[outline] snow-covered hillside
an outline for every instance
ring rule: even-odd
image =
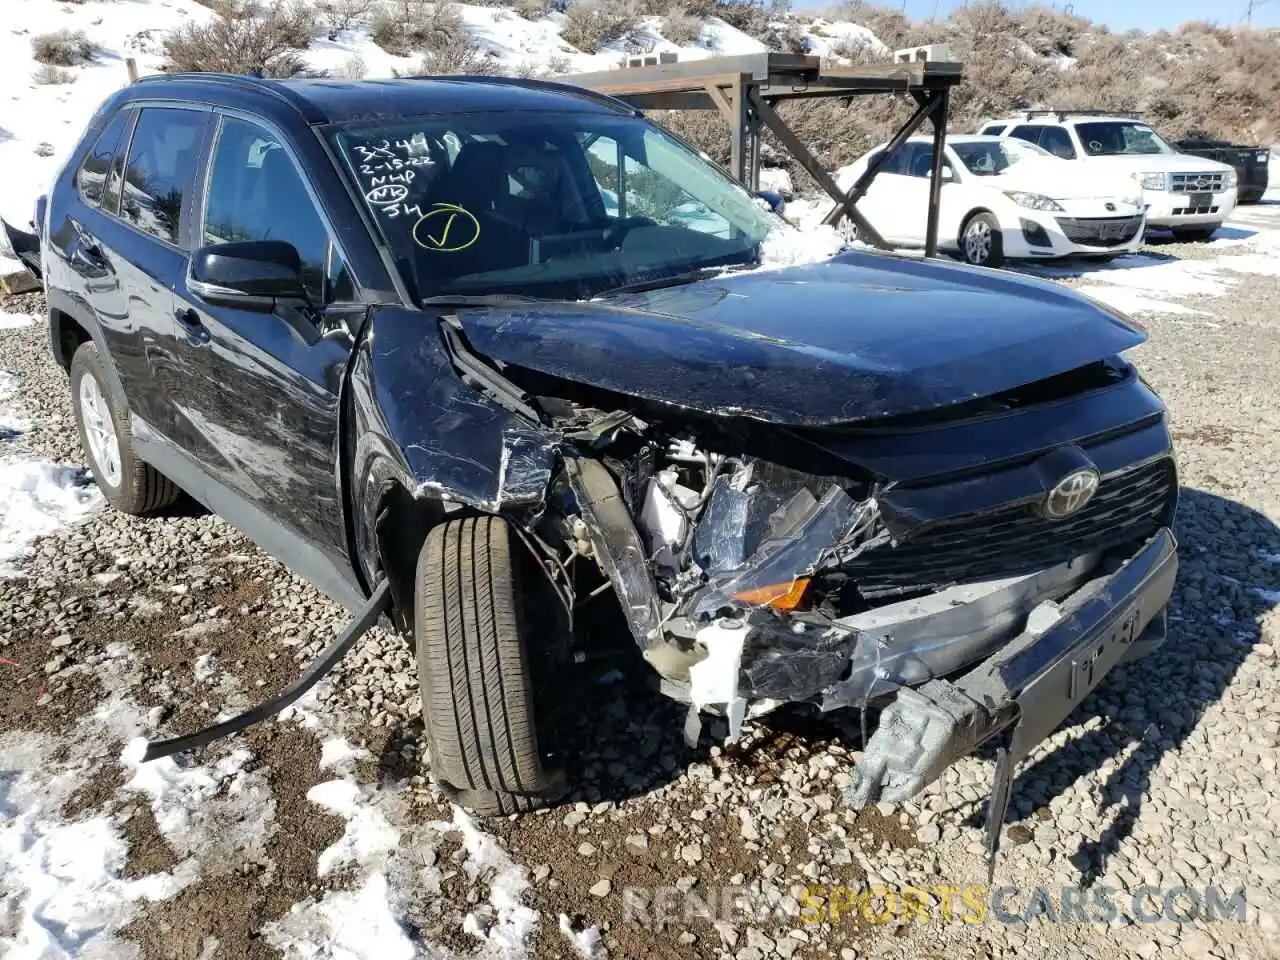
[[[193,0],[89,0],[80,4],[50,0],[4,0],[6,28],[0,36],[0,171],[0,215],[12,223],[24,224],[31,218],[36,197],[43,192],[102,100],[128,81],[125,60],[135,58],[141,73],[157,72],[163,62],[163,36],[186,22],[204,22],[215,14]],[[608,43],[598,54],[585,54],[561,39],[565,16],[555,13],[531,23],[509,9],[461,4],[458,8],[474,40],[508,72],[530,74],[617,68],[626,52],[623,42]],[[310,70],[324,74],[384,77],[414,69],[417,59],[392,55],[374,44],[367,23],[340,32],[333,40],[321,33],[302,56]],[[662,17],[646,17],[629,37],[632,45],[648,52],[676,52],[681,60],[764,51],[766,45],[716,18],[707,18],[695,43],[683,45],[672,44],[661,35]],[[41,67],[33,55],[32,39],[59,30],[82,31],[100,48],[91,62],[59,69],[63,83],[38,83],[34,77]]]

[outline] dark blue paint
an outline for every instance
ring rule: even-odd
[[[1085,298],[1048,283],[996,272],[874,254],[850,253],[822,264],[733,275],[591,303],[527,305],[460,312],[465,331],[477,350],[493,359],[610,390],[712,413],[737,414],[781,424],[810,426],[854,422],[930,409],[1006,390],[1110,356],[1143,342],[1145,336]]]

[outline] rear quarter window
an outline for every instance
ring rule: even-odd
[[[1007,127],[1007,124],[995,124],[993,125],[988,125],[981,130],[981,135],[994,136],[998,136],[1004,132]]]
[[[204,112],[180,109],[148,107],[141,111],[130,143],[119,216],[141,231],[175,245],[179,244],[179,223],[184,197],[190,192],[203,131],[210,115]]]
[[[122,110],[113,117],[95,141],[77,173],[76,180],[77,189],[83,201],[94,206],[103,206],[104,197],[110,197],[105,206],[114,213],[116,191],[108,189],[108,180],[115,158],[124,148],[124,137],[133,111]]]

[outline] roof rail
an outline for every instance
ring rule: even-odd
[[[288,104],[301,113],[308,123],[323,123],[328,118],[308,101],[274,80],[254,74],[236,74],[213,72],[193,72],[165,73],[161,72],[140,77],[137,83],[169,81],[215,83],[265,93]]]
[[[562,93],[612,108],[618,112],[633,115],[640,115],[641,111],[618,98],[567,82],[548,79],[458,74],[460,75],[419,75],[407,79],[455,82],[479,82],[501,85],[535,88]]]
[[[1055,109],[1031,109],[1022,111],[1026,119],[1045,116],[1055,116],[1060,120],[1073,116],[1129,116],[1136,117],[1141,115],[1133,112],[1118,111],[1102,109],[1053,108]]]

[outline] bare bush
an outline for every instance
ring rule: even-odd
[[[428,3],[423,0],[398,0],[392,7],[381,12],[375,19],[373,30],[374,42],[389,52],[402,56],[433,51],[438,48],[456,45],[456,38],[466,34],[465,23],[457,4],[447,1]]]
[[[559,76],[569,73],[571,66],[570,60],[566,57],[562,55],[553,55],[547,59],[544,75],[549,76]]]
[[[716,0],[710,12],[735,28],[756,38],[762,37],[768,28],[770,17],[761,0]]]
[[[317,31],[318,25],[314,9],[301,3],[262,7],[239,2],[204,25],[187,23],[165,38],[166,69],[170,71],[197,72],[258,73],[264,76],[279,77],[297,76],[305,71],[305,65],[299,53],[309,46]]]
[[[761,37],[762,41],[771,49],[780,52],[799,55],[803,55],[809,53],[809,40],[804,31],[796,24],[787,22],[775,22],[768,26]]]
[[[638,18],[634,7],[625,0],[580,0],[567,8],[565,23],[561,35],[564,40],[583,52],[591,54],[597,53],[606,44],[623,38],[638,25]]]
[[[545,0],[514,0],[511,7],[518,16],[530,21],[536,21],[545,17],[551,10],[550,4]]]
[[[697,42],[701,34],[703,22],[700,18],[690,15],[679,9],[673,9],[663,20],[661,31],[665,39],[672,43],[679,45],[688,45]]]
[[[36,84],[45,85],[67,84],[75,82],[76,76],[72,71],[50,64],[43,64],[32,74],[32,79]]]
[[[32,41],[34,59],[40,63],[53,66],[70,67],[93,60],[99,47],[82,31],[65,29],[35,36]]]
[[[901,11],[863,0],[845,0],[831,16],[835,19],[845,20],[865,27],[872,31],[879,40],[891,49],[901,48],[910,45],[914,31],[913,24]]]
[[[319,0],[317,7],[328,28],[330,39],[334,39],[338,33],[350,29],[370,14],[373,4],[372,0]]]
[[[420,64],[421,73],[428,75],[466,74],[471,75],[494,75],[501,72],[497,61],[489,57],[464,30],[460,33],[438,36],[424,52]]]

